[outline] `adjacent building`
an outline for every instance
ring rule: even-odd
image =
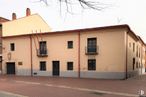
[[[31,14],[31,11],[28,7],[26,10],[26,16],[21,18],[17,18],[17,17],[16,13],[12,13],[12,19],[11,21],[2,23],[3,27],[3,36],[10,36],[15,35],[30,34],[35,33],[46,32],[50,32],[51,30],[51,29],[48,25],[42,18],[40,15],[36,14]]]
[[[2,35],[2,32],[3,28],[2,23],[9,21],[8,19],[1,17],[0,18],[0,72],[2,69],[2,37],[1,39]]]
[[[17,17],[16,13],[12,13],[12,20],[10,20],[0,17],[0,37],[5,36],[11,36],[16,35],[27,34],[38,33],[42,32],[51,31],[51,29],[43,19],[37,14],[31,14],[31,12],[29,8],[27,8],[26,11],[26,16],[21,18],[17,18]],[[2,71],[2,59],[5,59],[3,58],[2,57],[2,49],[6,49],[2,46],[2,38],[0,38],[0,71]]]
[[[81,29],[64,31],[50,32],[38,33],[21,33],[27,30],[22,28],[17,25],[17,29],[11,30],[14,28],[6,25],[15,21],[12,21],[4,24],[4,28],[3,33],[6,33],[3,37],[3,65],[2,74],[11,74],[29,76],[51,76],[70,77],[89,78],[112,79],[124,79],[140,74],[144,73],[145,65],[145,45],[141,38],[132,31],[128,25],[117,25],[101,27]],[[15,34],[17,30],[22,34]],[[16,21],[21,21],[21,19],[17,19]],[[13,33],[9,35],[9,33]]]

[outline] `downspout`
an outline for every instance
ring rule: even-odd
[[[78,33],[78,78],[80,78],[80,30]]]
[[[126,32],[126,59],[125,63],[126,63],[125,75],[125,79],[129,78],[128,77],[127,72],[128,74],[128,58],[127,60],[128,56],[128,33],[130,32]]]
[[[31,69],[31,76],[33,76],[33,69],[32,56],[32,38],[30,34],[30,57]]]

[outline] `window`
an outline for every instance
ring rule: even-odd
[[[137,61],[136,63],[136,68],[138,68],[138,64],[139,65]]]
[[[139,59],[141,55],[140,47],[139,50]]]
[[[2,62],[2,56],[0,56],[0,62]]]
[[[13,43],[10,44],[10,49],[11,51],[15,51],[15,44]]]
[[[88,70],[96,70],[96,59],[88,59]]]
[[[46,71],[46,62],[45,61],[41,61],[40,64],[40,71]]]
[[[90,52],[88,53],[92,52],[96,52],[96,46],[97,48],[96,44],[97,40],[96,42],[96,38],[88,38],[87,43],[87,52]]]
[[[133,52],[135,52],[135,43],[133,43]]]
[[[135,58],[133,58],[133,71],[135,68]]]
[[[131,47],[131,43],[129,43],[129,47]]]
[[[139,64],[139,69],[140,67],[140,62]]]
[[[138,49],[138,45],[136,48],[136,55],[138,58],[138,51],[139,53]]]
[[[67,62],[67,70],[73,70],[73,62]]]
[[[47,50],[46,41],[40,41],[39,44],[39,54],[41,55],[45,54],[43,55],[47,54]]]
[[[68,41],[68,46],[69,50],[71,48],[73,48],[73,41]]]
[[[0,47],[2,47],[2,43],[0,43]]]

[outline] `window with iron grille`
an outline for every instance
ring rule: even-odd
[[[73,48],[73,41],[69,41],[67,42],[68,46],[69,49]]]
[[[40,64],[40,71],[46,71],[46,61],[41,61]]]
[[[88,53],[92,52],[96,52],[97,50],[97,39],[95,38],[88,38],[87,41],[87,51]]]
[[[96,70],[96,59],[88,59],[88,70]]]
[[[73,70],[73,62],[67,62],[67,70]]]
[[[39,54],[43,55],[41,54],[47,54],[47,50],[46,41],[40,41],[39,44]]]

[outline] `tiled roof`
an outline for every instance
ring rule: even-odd
[[[0,24],[2,24],[4,22],[11,21],[5,18],[1,17],[0,17]]]

